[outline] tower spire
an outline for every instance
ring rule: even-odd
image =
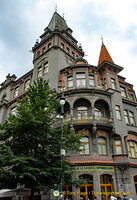
[[[114,63],[105,45],[104,44],[103,38],[101,34],[102,45],[101,48],[98,62],[98,67],[103,61],[107,61],[114,64]]]

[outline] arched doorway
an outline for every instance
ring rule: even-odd
[[[93,192],[93,177],[92,175],[84,174],[86,175],[82,175],[78,177],[83,180],[83,184],[80,184],[79,187],[79,198],[83,197],[83,200],[85,200],[89,198],[89,200],[93,200],[94,199]]]
[[[104,174],[100,176],[100,180],[101,194],[101,200],[110,200],[111,192],[113,191],[113,187],[112,176],[107,174]]]

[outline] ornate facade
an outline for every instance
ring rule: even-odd
[[[74,178],[82,177],[88,179],[90,183],[78,187],[63,185],[64,197],[75,200],[81,197],[85,200],[88,198],[91,200],[95,194],[100,200],[104,199],[109,200],[111,191],[118,192],[122,195],[125,191],[128,196],[136,199],[137,191],[137,114],[136,109],[137,105],[135,93],[132,85],[126,82],[125,78],[118,74],[124,68],[114,63],[106,47],[102,41],[98,64],[97,66],[90,65],[84,58],[84,53],[81,46],[72,35],[72,31],[67,25],[65,20],[56,12],[55,12],[48,26],[44,29],[44,33],[40,37],[40,42],[37,41],[32,49],[34,54],[33,62],[34,68],[16,80],[16,76],[8,74],[5,81],[1,83],[0,94],[0,123],[4,122],[10,112],[16,112],[17,100],[25,94],[29,85],[35,80],[40,77],[48,81],[51,88],[55,90],[60,98],[63,89],[66,102],[64,108],[64,123],[71,122],[72,126],[77,134],[85,128],[85,135],[81,140],[82,145],[80,152],[72,152],[67,154],[67,159],[73,164]],[[49,197],[42,195],[42,199],[54,199],[52,192]]]

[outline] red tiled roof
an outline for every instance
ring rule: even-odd
[[[98,67],[103,61],[107,61],[114,64],[114,63],[111,57],[104,44],[103,42],[102,44],[100,54],[98,62]]]

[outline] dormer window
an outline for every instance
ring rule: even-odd
[[[127,97],[126,90],[126,88],[121,86],[120,85],[121,95],[123,97]]]
[[[85,73],[77,73],[76,76],[76,86],[79,87],[85,87],[86,85],[86,78]]]

